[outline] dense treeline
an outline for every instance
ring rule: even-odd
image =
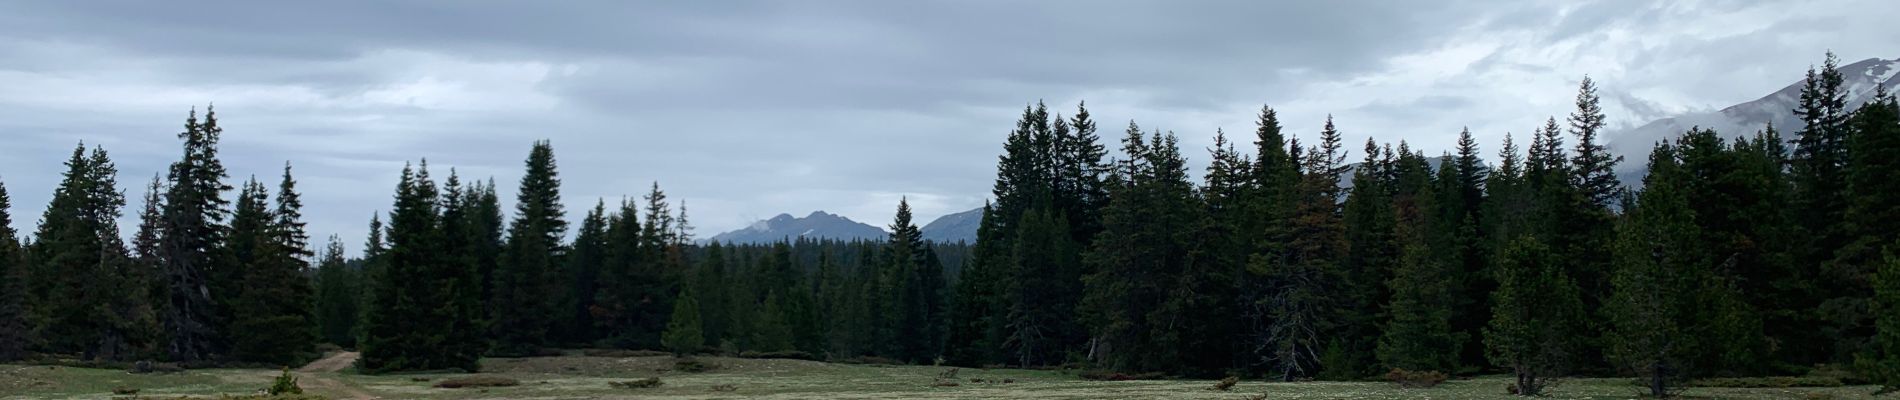
[[[899,202],[888,240],[845,242],[798,239],[769,245],[694,243],[684,201],[672,203],[656,183],[641,200],[595,201],[570,228],[552,144],[534,143],[510,214],[501,208],[494,181],[466,183],[452,171],[439,185],[424,162],[404,168],[389,212],[374,216],[361,258],[348,259],[340,237],[313,253],[288,163],[274,191],[254,178],[235,189],[218,158],[216,114],[187,118],[182,158],[147,187],[137,232],[124,244],[116,222],[126,201],[106,150],[79,145],[32,239],[0,229],[0,360],[34,356],[292,364],[311,358],[319,341],[361,350],[363,371],[478,369],[481,356],[527,356],[558,347],[602,347],[974,366],[1088,364],[1108,369],[1192,376],[1246,375],[1279,379],[1363,379],[1390,370],[1513,373],[1518,394],[1538,394],[1556,377],[1574,374],[1640,375],[1659,396],[1684,378],[1800,373],[1819,364],[1852,365],[1863,377],[1894,387],[1900,373],[1900,153],[1900,103],[1884,89],[1853,110],[1831,54],[1820,69],[1810,71],[1795,112],[1804,122],[1789,141],[1772,125],[1746,136],[1697,128],[1654,146],[1640,190],[1623,187],[1614,174],[1621,160],[1598,142],[1606,121],[1592,80],[1581,81],[1573,114],[1537,126],[1522,149],[1508,135],[1490,164],[1468,130],[1453,151],[1431,157],[1405,143],[1366,142],[1355,164],[1332,118],[1306,143],[1284,130],[1272,107],[1262,107],[1248,149],[1217,130],[1206,168],[1195,183],[1175,135],[1129,123],[1112,155],[1084,104],[1067,117],[1040,104],[1026,107],[1006,142],[974,245],[924,242],[906,202]],[[10,219],[5,191],[0,187],[0,228]]]

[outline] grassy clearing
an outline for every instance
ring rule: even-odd
[[[432,387],[435,382],[474,375],[445,373],[366,376],[348,372],[304,373],[306,391],[338,398],[349,396],[335,387],[313,387],[311,378],[330,380],[359,392],[390,399],[541,399],[564,398],[625,399],[898,399],[921,398],[962,399],[1023,398],[1066,399],[1246,399],[1265,392],[1272,399],[1513,399],[1504,393],[1507,378],[1454,379],[1430,389],[1403,389],[1385,382],[1331,382],[1275,383],[1243,380],[1229,391],[1211,390],[1216,380],[1124,381],[1090,381],[1059,371],[961,369],[957,386],[934,386],[945,367],[847,365],[783,359],[701,358],[721,367],[708,373],[671,372],[672,357],[596,357],[574,356],[485,360],[482,375],[519,380],[520,386],[452,389]],[[171,374],[135,375],[116,370],[0,365],[0,399],[95,399],[109,397],[113,387],[137,387],[144,396],[246,394],[269,385],[274,370],[197,370]],[[1684,393],[1694,398],[1749,399],[1872,399],[1873,386],[1804,388],[1694,388]],[[1641,390],[1625,379],[1574,379],[1557,386],[1551,399],[1632,399]],[[637,389],[617,388],[610,384],[655,377],[665,380],[663,386]]]

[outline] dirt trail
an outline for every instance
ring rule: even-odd
[[[330,378],[317,375],[323,373],[337,372],[354,364],[360,355],[356,352],[339,352],[301,367],[295,371],[299,381],[306,389],[329,394],[341,399],[360,400],[372,400],[378,398],[361,390]]]

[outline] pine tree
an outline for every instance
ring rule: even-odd
[[[1015,364],[1026,366],[1055,364],[1062,361],[1063,351],[1082,334],[1073,324],[1074,307],[1080,298],[1080,261],[1076,257],[1075,245],[1070,239],[1068,226],[1060,216],[1052,215],[1055,211],[1046,209],[1032,209],[1023,215],[1023,220],[1015,224],[1018,229],[1011,265],[1014,275],[1010,280],[1008,323],[1009,335],[1005,343],[1016,356]],[[908,217],[907,207],[900,211]]]
[[[685,290],[675,303],[671,318],[662,337],[662,344],[678,358],[696,353],[704,344],[705,340],[702,333],[702,322],[698,302],[691,290]]]
[[[439,190],[429,175],[425,161],[418,169],[405,166],[399,185],[387,232],[389,247],[380,257],[382,261],[369,286],[371,297],[363,321],[363,334],[358,338],[361,357],[358,368],[365,373],[442,369],[479,370],[477,355],[467,350],[475,347],[459,340],[473,334],[465,324],[468,318],[459,314],[455,294],[459,287],[473,287],[472,282],[456,278],[457,269],[446,251]]]
[[[1560,261],[1555,259],[1549,248],[1531,237],[1519,237],[1500,250],[1495,275],[1500,288],[1492,293],[1493,318],[1484,332],[1491,362],[1510,369],[1514,377],[1513,393],[1525,396],[1539,396],[1552,380],[1559,377],[1574,365],[1580,341],[1576,334],[1581,326],[1584,311],[1576,285],[1566,274]]]
[[[1003,282],[1000,245],[996,232],[1000,224],[994,223],[993,205],[985,203],[971,260],[966,265],[956,282],[950,308],[945,358],[948,364],[967,367],[976,367],[1001,362],[1000,350],[1005,335],[1000,316],[1005,314],[998,289]],[[834,312],[841,324],[833,326],[834,348],[848,351],[855,326],[844,322],[858,320],[857,304],[849,299],[840,299]],[[844,290],[852,290],[848,285]]]
[[[1696,305],[1690,292],[1698,282],[1688,275],[1702,260],[1694,247],[1698,234],[1688,197],[1680,187],[1684,183],[1674,148],[1664,143],[1652,151],[1645,188],[1628,220],[1619,229],[1616,251],[1618,267],[1612,278],[1613,292],[1605,306],[1609,324],[1606,353],[1623,368],[1645,378],[1651,397],[1669,396],[1671,381],[1692,358],[1698,337],[1687,333],[1694,328],[1687,318]]]
[[[1430,250],[1432,235],[1443,230],[1442,225],[1469,223],[1469,219],[1458,213],[1460,220],[1433,219],[1428,212],[1441,207],[1432,200],[1445,198],[1434,192],[1429,169],[1421,155],[1410,154],[1403,142],[1395,173],[1393,208],[1396,222],[1395,239],[1398,244],[1396,266],[1387,284],[1391,291],[1391,300],[1386,309],[1390,317],[1379,339],[1377,353],[1385,367],[1419,371],[1455,371],[1461,360],[1460,353],[1453,351],[1464,347],[1466,332],[1457,330],[1454,324],[1455,311],[1461,302],[1460,259],[1441,257]],[[1463,165],[1447,163],[1441,170],[1441,177],[1448,171],[1457,171]]]
[[[1258,115],[1255,143],[1256,151],[1240,220],[1239,231],[1252,238],[1246,245],[1248,256],[1240,284],[1240,293],[1249,353],[1242,365],[1261,366],[1277,369],[1286,378],[1284,366],[1277,362],[1283,342],[1275,329],[1275,317],[1282,280],[1276,279],[1276,274],[1283,271],[1277,266],[1285,265],[1290,254],[1284,245],[1290,241],[1291,218],[1294,213],[1301,158],[1296,140],[1290,141],[1284,136],[1275,110],[1264,105]]]
[[[612,213],[606,231],[608,246],[600,273],[600,288],[596,295],[595,321],[601,332],[612,332],[614,336],[611,340],[616,346],[631,347],[638,334],[635,325],[638,321],[634,314],[645,300],[640,294],[648,281],[641,268],[642,253],[640,235],[641,227],[639,211],[632,203],[623,199],[617,212]]]
[[[1109,205],[1103,211],[1103,229],[1084,260],[1094,270],[1084,277],[1084,295],[1080,308],[1096,338],[1092,356],[1110,369],[1133,371],[1164,371],[1179,354],[1164,344],[1167,338],[1182,335],[1169,314],[1155,312],[1177,285],[1186,263],[1200,208],[1175,136],[1156,132],[1144,138],[1138,125],[1131,122],[1122,149],[1129,157],[1113,175]]]
[[[233,253],[246,268],[239,279],[246,283],[233,307],[233,351],[240,359],[284,365],[298,365],[315,356],[317,322],[312,307],[314,300],[307,273],[307,237],[300,219],[301,204],[289,166],[286,164],[275,209],[270,209],[267,190],[253,178],[239,196],[234,214],[230,242]]]
[[[1900,156],[1900,102],[1883,87],[1879,87],[1874,98],[1853,114],[1849,121],[1850,137],[1848,142],[1850,162],[1847,166],[1847,207],[1844,223],[1848,242],[1836,255],[1834,273],[1829,281],[1840,284],[1834,293],[1842,298],[1831,302],[1840,311],[1869,309],[1868,300],[1877,296],[1871,282],[1883,263],[1883,247],[1900,240],[1900,199],[1900,160],[1893,159]],[[1878,336],[1880,322],[1874,313],[1843,313],[1838,315],[1852,319],[1842,322],[1844,334],[1862,336],[1871,330]]]
[[[1386,283],[1391,272],[1397,267],[1401,248],[1397,241],[1391,182],[1395,159],[1368,137],[1365,158],[1354,170],[1352,188],[1341,209],[1345,256],[1341,261],[1340,306],[1336,314],[1340,329],[1334,339],[1345,352],[1344,357],[1324,366],[1325,378],[1343,380],[1373,375],[1380,330],[1380,320],[1390,296]]]
[[[1344,155],[1340,149],[1340,135],[1329,117],[1321,136],[1321,145],[1313,147],[1303,153],[1290,230],[1285,248],[1271,259],[1257,257],[1249,268],[1267,271],[1270,324],[1267,328],[1274,375],[1284,380],[1312,376],[1328,366],[1320,365],[1321,352],[1328,346],[1339,347],[1337,342],[1329,343],[1340,322],[1337,318],[1341,297],[1345,295],[1336,285],[1343,279],[1339,264],[1345,252],[1338,201],[1340,192],[1338,181]]]
[[[317,319],[321,338],[332,344],[347,348],[355,347],[355,331],[361,311],[361,272],[352,269],[345,258],[343,244],[340,238],[332,236],[324,251],[319,254],[316,279],[317,295]]]
[[[1856,368],[1873,383],[1881,386],[1880,393],[1889,393],[1900,390],[1900,254],[1900,242],[1887,247],[1883,262],[1878,265],[1873,278],[1875,293],[1872,303],[1876,334],[1870,348],[1856,360]]]
[[[26,266],[18,238],[11,225],[10,198],[3,183],[0,183],[0,361],[16,361],[24,358],[31,339],[27,320]]]
[[[591,311],[598,295],[600,266],[604,261],[608,247],[606,232],[609,217],[603,199],[585,216],[577,233],[562,276],[570,283],[561,291],[566,311],[558,326],[562,328],[559,337],[564,343],[586,343],[596,339],[592,333],[595,326]]]
[[[554,296],[555,273],[566,251],[561,242],[568,226],[560,199],[560,182],[551,145],[548,141],[537,141],[525,163],[527,172],[522,177],[516,205],[516,215],[509,227],[502,261],[496,271],[490,315],[494,320],[491,328],[497,354],[516,355],[530,354],[547,344],[548,334],[557,313],[556,305],[547,300]]]
[[[445,314],[450,322],[438,349],[442,363],[455,365],[466,370],[478,369],[476,361],[490,349],[486,333],[488,329],[483,297],[485,288],[480,275],[484,265],[490,265],[499,251],[499,207],[493,203],[492,185],[477,184],[464,187],[456,171],[452,169],[438,202],[440,206],[438,258],[428,274],[434,277],[441,295],[440,312]]]
[[[219,358],[226,350],[223,305],[234,301],[236,283],[216,281],[221,271],[235,268],[224,255],[225,221],[229,214],[222,194],[233,188],[223,182],[227,174],[217,155],[217,144],[223,129],[218,127],[214,111],[208,107],[203,123],[199,122],[194,111],[186,121],[185,128],[178,136],[184,143],[184,153],[181,160],[172,164],[167,173],[167,187],[162,214],[163,229],[160,234],[159,259],[163,261],[165,274],[169,279],[166,313],[163,319],[169,339],[168,352],[171,358],[180,361],[199,361]]]
[[[767,294],[762,304],[757,310],[757,323],[752,332],[751,349],[762,352],[771,352],[790,351],[794,349],[793,334],[788,316],[780,296],[775,291]]]
[[[1247,236],[1237,232],[1246,213],[1251,177],[1251,159],[1241,154],[1226,139],[1223,132],[1217,131],[1201,194],[1203,211],[1194,223],[1194,240],[1183,272],[1169,299],[1162,306],[1163,313],[1174,313],[1181,328],[1162,340],[1164,346],[1179,347],[1176,371],[1195,376],[1213,376],[1227,373],[1228,369],[1246,362],[1242,320],[1243,307],[1235,302],[1239,295],[1241,276],[1251,244]]]
[[[1810,67],[1799,96],[1799,102],[1793,113],[1804,123],[1796,136],[1789,172],[1793,190],[1789,208],[1797,225],[1795,260],[1824,260],[1818,271],[1805,279],[1813,285],[1813,298],[1805,300],[1802,308],[1814,308],[1813,319],[1803,325],[1818,326],[1816,338],[1841,338],[1861,335],[1853,332],[1865,320],[1864,303],[1853,284],[1855,266],[1826,260],[1835,260],[1850,240],[1847,222],[1850,151],[1850,131],[1843,76],[1838,69],[1838,59],[1829,51],[1819,72]],[[1792,361],[1802,364],[1842,359],[1853,351],[1852,346],[1836,342],[1797,355],[1807,358]]]
[[[136,267],[121,242],[116,221],[124,204],[123,194],[116,189],[116,168],[103,149],[95,149],[89,154],[81,143],[66,164],[68,169],[42,219],[36,241],[29,250],[37,264],[28,274],[33,325],[45,353],[79,354],[84,359],[120,360],[135,356],[144,337],[141,325],[152,316],[144,291],[148,286],[128,274]]]

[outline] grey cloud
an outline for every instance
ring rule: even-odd
[[[654,181],[690,206],[703,236],[743,226],[753,218],[823,209],[876,225],[885,224],[898,196],[911,195],[921,219],[980,206],[987,195],[1001,141],[1023,105],[1040,100],[1066,115],[1087,98],[1107,140],[1116,139],[1127,120],[1179,133],[1191,159],[1200,160],[1216,126],[1245,137],[1260,103],[1273,103],[1290,130],[1309,138],[1327,113],[1338,113],[1348,133],[1407,140],[1434,154],[1465,124],[1492,145],[1504,130],[1526,131],[1546,115],[1562,115],[1581,59],[1629,62],[1627,70],[1599,78],[1666,108],[1738,102],[1734,80],[1765,80],[1818,57],[1811,35],[1883,32],[1884,26],[1847,10],[1762,19],[1759,32],[1693,40],[1601,58],[1525,51],[1618,31],[1673,38],[1683,13],[1645,2],[1612,1],[1559,6],[1468,1],[1428,2],[883,1],[563,2],[448,1],[276,3],[234,1],[126,2],[19,2],[0,5],[0,93],[0,176],[14,196],[16,227],[29,228],[55,183],[63,155],[81,139],[112,149],[122,168],[121,186],[132,191],[177,155],[175,134],[188,108],[216,101],[227,130],[224,154],[235,178],[273,179],[284,161],[296,163],[315,234],[341,233],[357,249],[368,216],[387,207],[399,167],[426,157],[438,178],[453,168],[466,179],[493,179],[511,192],[531,140],[553,139],[574,219],[597,198],[638,197]],[[1393,60],[1516,31],[1538,34],[1506,41],[1450,77],[1421,74]],[[1835,48],[1867,54],[1895,41],[1872,35]],[[1769,8],[1774,3],[1689,4],[1714,10]],[[1801,60],[1746,53],[1763,48]],[[1578,54],[1621,51],[1578,46]],[[1422,68],[1451,62],[1427,58]]]

